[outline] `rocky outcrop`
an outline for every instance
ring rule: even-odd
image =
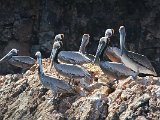
[[[65,37],[64,44],[64,49],[69,50],[77,50],[80,44],[81,38],[84,33],[89,33],[91,37],[90,43],[88,49],[89,53],[95,53],[99,38],[104,35],[104,33],[107,28],[111,28],[115,29],[115,36],[111,38],[113,42],[117,47],[119,44],[119,36],[118,29],[120,25],[125,25],[127,33],[126,40],[128,49],[141,53],[147,56],[152,62],[155,67],[157,72],[160,73],[160,39],[160,34],[159,15],[160,11],[159,4],[160,4],[159,0],[143,0],[139,1],[129,0],[131,1],[123,0],[111,0],[113,1],[105,0],[101,0],[97,1],[93,0],[88,1],[82,0],[75,1],[71,0],[70,1],[60,0],[24,0],[26,1],[16,0],[12,1],[8,0],[1,0],[0,3],[0,51],[1,49],[0,58],[9,50],[14,47],[20,50],[20,55],[29,55],[33,56],[36,51],[39,50],[42,52],[44,57],[48,57],[50,53],[52,46],[52,40],[55,35],[59,33],[64,33]],[[12,69],[10,69],[0,69],[0,73],[5,73]],[[5,66],[0,66],[2,68]]]
[[[52,101],[48,98],[53,96],[51,90],[44,88],[40,82],[37,71],[37,65],[35,65],[29,70],[23,74],[11,74],[0,76],[0,120],[33,120],[122,120],[126,119],[141,120],[152,119],[159,120],[160,118],[160,78],[156,77],[139,77],[134,81],[129,78],[125,80],[120,80],[118,84],[111,87],[106,86],[106,82],[108,82],[105,75],[104,76],[99,67],[92,64],[84,65],[84,67],[90,72],[95,72],[95,77],[98,77],[98,83],[94,80],[94,85],[90,85],[90,89],[84,90],[82,91],[82,88],[78,86],[73,86],[76,87],[77,94],[64,94],[60,95],[58,99]],[[43,69],[45,73],[48,73],[49,60],[43,59]],[[52,76],[56,77],[56,73],[54,69],[48,74],[52,74]],[[63,76],[61,79],[64,80]],[[82,93],[84,94],[78,94]]]

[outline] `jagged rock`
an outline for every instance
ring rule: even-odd
[[[157,88],[155,91],[156,97],[160,98],[160,88]]]
[[[160,82],[160,77],[139,77],[134,81],[129,78],[124,80],[120,80],[118,84],[113,85],[113,89],[107,86],[108,79],[104,76],[99,67],[89,64],[83,66],[90,72],[95,72],[95,76],[99,75],[100,76],[99,80],[103,79],[104,83],[99,83],[95,82],[88,87],[87,91],[84,90],[86,89],[76,85],[73,87],[77,93],[76,95],[68,94],[62,94],[55,100],[49,102],[49,98],[53,97],[52,91],[47,89],[43,87],[39,80],[38,75],[36,63],[30,70],[28,70],[22,74],[11,74],[0,76],[0,119],[4,120],[8,120],[12,119],[19,120],[19,119],[26,120],[34,119],[43,120],[65,120],[69,119],[73,120],[77,119],[84,120],[112,120],[137,119],[151,119],[160,120],[160,100],[159,96]],[[44,59],[42,60],[44,72],[48,73],[47,69],[50,63],[50,59]],[[57,77],[56,72],[53,68],[49,73],[55,77]],[[67,78],[60,76],[62,80]]]
[[[144,117],[146,116],[139,116],[135,119],[138,120],[148,120]]]
[[[108,108],[107,101],[106,99],[100,98],[97,96],[90,96],[88,97],[80,98],[80,99],[73,103],[71,107],[67,112],[68,119],[75,120],[93,120],[102,119],[106,118],[106,117],[108,113],[107,108]]]

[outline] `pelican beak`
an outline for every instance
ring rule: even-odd
[[[62,41],[64,38],[64,34],[61,34]]]
[[[54,49],[53,47],[51,54],[50,59],[51,57],[50,69],[49,68],[50,72],[53,65],[54,61],[55,54],[56,56],[57,49]]]
[[[106,45],[106,43],[104,42],[100,42],[98,46],[97,50],[94,61],[92,62],[96,63],[100,62],[98,61],[99,59],[99,57],[101,54]]]
[[[114,29],[110,29],[112,30],[112,35],[114,35]]]
[[[15,56],[19,54],[15,53],[10,52],[6,55],[1,59],[0,58],[0,63],[2,63],[9,60],[11,58],[13,57],[11,56]]]
[[[81,44],[79,50],[79,52],[84,53],[82,54],[86,54],[83,52],[85,52],[85,48],[86,46],[89,42],[89,40],[85,40],[82,38]]]
[[[120,38],[120,44],[121,52],[121,56],[124,54],[125,50],[125,39],[126,35],[125,28],[126,27],[122,26],[119,28]]]

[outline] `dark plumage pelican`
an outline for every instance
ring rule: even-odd
[[[8,63],[11,64],[17,67],[24,68],[22,69],[27,69],[34,65],[35,63],[35,59],[31,58],[33,57],[25,56],[17,56],[18,54],[18,50],[16,49],[12,49],[11,51],[0,60],[0,63],[6,62],[10,62]]]
[[[104,59],[104,55],[103,57],[106,47],[107,49],[107,39],[109,38],[105,37],[102,37],[99,42],[99,43],[96,54],[94,62],[96,63],[96,62],[99,56],[100,58],[100,60],[99,65],[101,69],[104,73],[105,74],[106,74],[109,79],[114,79],[118,80],[120,79],[124,79],[130,76],[132,76],[134,78],[136,77],[136,73],[127,67],[123,64],[121,63],[113,62],[105,61]]]
[[[151,63],[146,56],[130,51],[127,51],[125,47],[125,35],[126,37],[125,27],[123,26],[122,25],[119,29],[120,37],[120,41],[121,55],[121,59],[122,61],[125,65],[126,66],[137,72],[137,74],[141,73],[153,75],[153,76],[157,76],[157,72],[156,74],[155,70],[151,64]]]

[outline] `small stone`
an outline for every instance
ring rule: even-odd
[[[127,88],[125,91],[124,89],[121,95],[121,99],[123,100],[127,100],[131,97],[133,93],[132,94],[133,90],[132,92],[131,90]]]
[[[134,120],[148,120],[143,116],[139,116]]]
[[[29,93],[27,94],[30,96],[32,96],[34,92],[34,89],[30,89]]]
[[[126,110],[127,109],[127,105],[123,102],[123,104],[122,102],[119,108],[119,114],[120,114]]]
[[[160,88],[159,86],[155,92],[157,97],[160,97]]]
[[[9,74],[4,77],[9,80],[10,78],[11,80],[12,76],[13,75]]]
[[[22,74],[13,74],[12,76],[12,80],[15,82],[20,79],[24,77],[23,76]]]
[[[3,82],[4,82],[6,78],[3,76],[1,76],[0,81]]]

